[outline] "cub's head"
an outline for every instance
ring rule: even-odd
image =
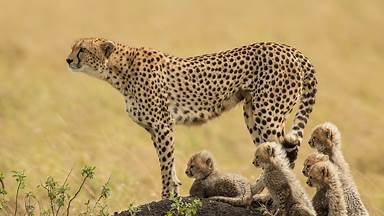
[[[260,167],[264,168],[264,167],[268,166],[278,159],[286,160],[286,158],[280,145],[274,142],[266,142],[259,145],[256,150],[255,155],[253,162],[254,167]]]
[[[313,165],[319,162],[324,161],[328,161],[329,159],[330,158],[326,155],[319,153],[313,153],[309,155],[304,162],[304,166],[302,170],[302,172],[304,175],[304,176],[308,177],[309,172]]]
[[[332,168],[331,164],[328,162],[318,162],[312,166],[308,174],[308,178],[306,183],[311,187],[320,187],[329,183],[329,180],[332,176],[333,171]]]
[[[205,178],[213,172],[215,168],[213,159],[211,154],[207,151],[202,151],[192,156],[189,161],[185,172],[188,177],[198,179],[203,179]]]
[[[102,78],[101,75],[106,67],[106,63],[111,54],[115,51],[115,43],[111,41],[107,41],[106,39],[98,38],[84,38],[76,41],[73,45],[71,51],[66,60],[68,64],[70,69],[75,72],[84,72],[90,75],[98,78]]]
[[[320,152],[325,154],[328,153],[328,154],[332,152],[333,148],[338,147],[340,147],[340,140],[341,138],[340,133],[338,129],[334,124],[330,123],[325,123],[320,125],[316,126],[311,135],[311,137],[308,143],[311,147],[316,149]]]

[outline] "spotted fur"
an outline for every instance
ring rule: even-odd
[[[68,63],[72,71],[80,71],[108,82],[124,95],[128,114],[135,122],[147,130],[151,135],[160,163],[163,188],[163,197],[167,197],[171,191],[177,194],[179,182],[175,172],[173,127],[177,124],[195,125],[204,123],[211,119],[216,117],[243,101],[244,118],[255,145],[268,141],[275,141],[282,142],[287,150],[287,155],[292,163],[297,158],[297,146],[301,143],[304,129],[315,102],[316,88],[317,84],[314,68],[307,58],[299,51],[289,46],[276,43],[257,43],[222,52],[189,57],[178,57],[147,48],[135,48],[101,38],[84,38],[75,42],[67,59]],[[285,136],[284,129],[286,119],[298,101],[300,105],[291,129]]]

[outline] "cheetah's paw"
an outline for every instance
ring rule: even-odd
[[[289,152],[288,148],[289,150],[290,148],[293,150],[299,146],[300,146],[301,142],[301,138],[296,134],[291,133],[287,134],[284,138],[284,140],[283,142],[284,146],[287,150]]]

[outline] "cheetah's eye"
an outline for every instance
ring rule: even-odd
[[[192,165],[191,164],[190,169],[193,169],[194,167],[194,165]]]
[[[84,54],[85,48],[81,47],[80,48],[77,54],[77,58],[80,59],[80,56],[83,52]]]

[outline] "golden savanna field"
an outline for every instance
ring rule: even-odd
[[[32,191],[44,202],[48,199],[44,191],[35,187],[44,182],[48,175],[62,182],[73,166],[70,182],[72,193],[81,180],[81,168],[85,165],[96,165],[96,177],[87,183],[74,205],[74,211],[78,211],[86,200],[97,196],[100,186],[111,176],[111,196],[107,201],[110,212],[126,209],[132,202],[138,204],[160,199],[161,185],[158,160],[150,138],[146,131],[131,121],[126,113],[123,97],[108,84],[80,73],[70,72],[65,61],[74,40],[81,37],[100,36],[136,47],[146,46],[179,56],[189,56],[220,51],[256,42],[275,41],[292,45],[308,56],[316,67],[319,86],[316,104],[305,133],[306,137],[300,151],[295,171],[307,191],[313,195],[314,189],[307,187],[301,171],[303,159],[311,150],[307,143],[309,133],[316,124],[328,121],[336,123],[342,132],[344,154],[352,169],[354,178],[365,203],[372,215],[384,215],[384,12],[384,1],[380,0],[299,0],[295,1],[275,0],[271,1],[251,0],[228,1],[220,0],[206,1],[200,0],[128,1],[120,0],[108,1],[74,0],[60,1],[40,0],[28,1],[14,0],[10,1],[0,0],[0,172],[5,173],[5,181],[11,208],[15,206],[14,199],[17,184],[12,177],[11,170],[24,170],[26,175],[26,187],[21,193]],[[235,109],[208,123],[198,127],[177,126],[176,131],[176,160],[178,176],[182,181],[181,194],[186,196],[192,182],[184,173],[186,162],[192,154],[205,148],[213,153],[220,170],[239,173],[250,179],[256,179],[260,172],[251,163],[255,147],[243,121],[242,108],[240,104]]]

